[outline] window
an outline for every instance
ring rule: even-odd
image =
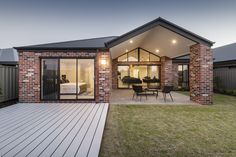
[[[125,77],[129,76],[129,66],[118,66],[118,73],[117,71],[118,79],[118,87],[121,88],[128,88],[128,84],[123,83],[122,79]]]
[[[131,66],[125,65],[118,65],[118,88],[132,88],[132,86],[126,83],[124,83],[124,79],[138,79],[142,81],[142,85],[145,86],[158,86],[160,85],[159,80],[160,76],[160,66],[158,65],[135,65]],[[142,80],[146,78],[148,78],[155,82],[148,83]],[[154,80],[158,80],[158,81],[154,81]]]
[[[60,99],[62,100],[67,99],[71,100],[82,99],[94,99],[94,63],[94,59],[70,59],[63,58],[59,59],[42,59],[41,62],[42,66],[41,67],[41,75],[42,73],[41,80],[41,98],[45,100],[55,100]]]
[[[126,53],[123,55],[119,57],[118,58],[118,62],[147,62],[151,61],[154,62],[158,62],[160,61],[160,57],[151,53],[152,52],[149,52],[141,48],[138,48],[136,49]]]
[[[128,53],[128,61],[131,62],[135,62],[136,61],[137,63],[138,59],[138,53],[137,49],[134,50]]]
[[[145,51],[142,49],[140,49],[140,62],[145,61],[149,61],[149,52]]]
[[[45,99],[46,100],[53,100],[58,99],[58,90],[59,92],[58,83],[58,59],[42,59],[41,66],[41,98]]]
[[[78,99],[94,99],[94,65],[94,59],[78,59],[78,93]]]
[[[178,64],[178,88],[181,89],[187,89],[185,90],[189,89],[189,74],[188,65],[184,64],[180,64],[179,66]]]
[[[60,99],[76,99],[76,59],[60,59]]]
[[[119,57],[118,58],[118,62],[127,62],[128,61],[127,54],[125,54]]]
[[[160,61],[160,57],[157,56],[150,53],[150,61]]]

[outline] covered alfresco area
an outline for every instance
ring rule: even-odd
[[[115,105],[133,105],[131,104],[140,105],[151,105],[155,104],[160,105],[194,105],[199,104],[190,100],[189,96],[183,94],[178,92],[172,92],[171,94],[173,98],[173,102],[168,94],[166,97],[166,102],[164,99],[163,93],[159,92],[158,97],[156,97],[152,95],[147,95],[147,100],[145,96],[142,96],[140,101],[140,97],[136,97],[132,98],[133,96],[133,91],[129,89],[113,89],[111,93],[110,102],[110,104]]]
[[[111,55],[112,77],[112,89],[120,89],[118,91],[124,90],[121,94],[132,92],[132,85],[139,85],[145,88],[151,88],[161,89],[166,86],[173,86],[175,81],[175,76],[177,72],[172,60],[179,56],[190,55],[190,59],[188,68],[189,74],[189,81],[190,99],[182,96],[178,96],[176,92],[173,97],[178,97],[179,100],[183,99],[183,102],[194,102],[202,104],[212,104],[213,84],[213,60],[211,47],[214,43],[187,30],[161,18],[157,18],[157,19],[146,24],[106,43],[106,44],[110,51]],[[113,91],[109,102],[115,102],[115,97],[118,101],[121,95],[118,95]],[[161,95],[160,93],[157,99],[160,99]],[[128,98],[124,96],[123,99]]]

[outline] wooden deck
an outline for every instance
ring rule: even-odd
[[[51,103],[29,104],[21,103],[0,109],[0,156],[7,157],[17,156],[18,157],[30,156],[35,157],[40,156],[45,157],[49,156],[58,157],[64,156],[69,157],[76,156],[83,157],[85,156],[94,157],[98,156],[108,109],[108,104],[102,103],[97,104],[93,103]]]

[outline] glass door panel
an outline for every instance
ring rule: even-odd
[[[42,59],[41,62],[41,98],[45,100],[54,100],[58,99],[58,59]]]
[[[118,88],[128,88],[128,84],[124,83],[123,83],[122,79],[125,77],[129,76],[129,66],[118,66],[118,73],[117,71],[118,75]]]
[[[160,66],[154,65],[149,65],[148,67],[147,65],[147,69],[148,77],[149,75],[150,79],[154,80],[152,81],[154,82],[149,84],[151,88],[152,87],[160,86]]]
[[[77,92],[76,83],[76,59],[60,59],[60,99],[76,99],[76,90]]]
[[[77,98],[80,99],[94,99],[95,89],[94,80],[95,82],[94,75],[94,68],[95,62],[94,64],[94,59],[78,59],[77,72],[77,76],[78,92]]]
[[[142,81],[144,78],[145,77],[147,76],[147,66],[145,65],[140,65],[136,66],[133,66],[130,70],[130,76],[136,78],[138,78]],[[146,86],[146,83],[141,82],[143,83],[139,85],[143,85]]]

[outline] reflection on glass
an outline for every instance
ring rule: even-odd
[[[130,76],[135,78],[139,78],[142,82],[142,79],[147,76],[147,66],[143,65],[145,66],[133,66],[130,70]],[[146,85],[143,81],[142,84],[139,85]]]
[[[140,59],[141,63],[143,61],[149,61],[149,52],[145,51],[141,49],[140,50]]]
[[[58,80],[57,82],[58,76],[58,60],[56,59],[42,59],[41,68],[42,72],[41,70],[41,95],[42,99],[49,100],[51,100],[58,99]]]
[[[160,61],[160,57],[157,56],[150,53],[150,61]]]
[[[78,67],[77,65],[78,73],[78,83],[77,81],[78,87],[78,99],[94,99],[94,59],[78,59]]]
[[[134,50],[128,53],[128,61],[135,62],[133,61],[137,62],[138,60],[138,53],[137,49],[135,50]]]
[[[76,65],[76,59],[60,59],[60,99],[76,99]]]
[[[118,58],[118,62],[127,62],[127,54],[125,54],[119,57]]]
[[[188,65],[184,65],[180,64],[182,65],[178,65],[178,88],[182,89],[186,89],[190,88],[188,87],[189,81],[189,76],[188,72],[189,73],[188,69]]]
[[[128,84],[123,83],[122,80],[125,76],[129,76],[129,66],[118,66],[118,75],[117,73],[118,77],[118,88],[128,88]]]

